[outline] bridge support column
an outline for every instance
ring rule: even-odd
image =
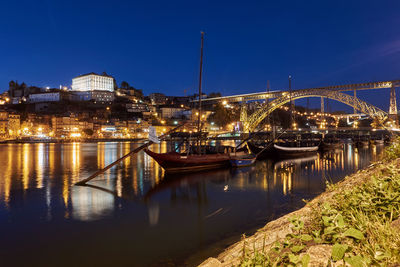
[[[395,126],[398,126],[399,123],[398,122],[397,104],[396,97],[395,88],[393,84],[392,83],[390,94],[390,101],[389,114],[389,118],[393,121]]]
[[[354,102],[353,109],[353,114],[357,114],[356,104]],[[356,89],[353,90],[354,96],[355,100],[356,98]]]
[[[323,116],[324,112],[324,97],[321,97],[321,113]]]
[[[247,106],[246,102],[245,102],[241,104],[240,118],[240,122],[241,122],[243,126],[243,130],[244,132],[248,132],[249,130],[248,131],[247,121],[248,117],[247,119]]]

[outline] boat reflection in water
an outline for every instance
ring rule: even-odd
[[[202,253],[196,260],[189,261],[191,265],[220,251],[233,242],[240,239],[241,233],[250,233],[269,221],[303,206],[303,199],[311,199],[323,191],[327,181],[337,182],[345,176],[369,165],[371,160],[380,160],[384,146],[371,145],[365,148],[357,148],[347,143],[342,150],[316,154],[311,157],[281,161],[261,160],[250,166],[237,169],[224,169],[179,175],[167,175],[154,160],[143,152],[125,160],[90,182],[87,187],[74,187],[74,183],[111,163],[141,144],[125,142],[113,143],[32,144],[0,144],[0,191],[0,226],[2,237],[0,252],[4,266],[56,265],[61,266],[71,266],[79,262],[83,265],[159,265],[172,262],[177,265],[183,265],[190,254]],[[167,142],[149,147],[153,151],[160,153],[167,151]],[[22,243],[29,257],[20,257]],[[64,249],[60,250],[60,239]],[[94,253],[88,253],[88,246]]]

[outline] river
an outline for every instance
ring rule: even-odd
[[[326,181],[337,182],[345,176],[365,167],[382,157],[384,146],[374,146],[358,149],[349,144],[345,145],[343,150],[301,159],[277,162],[269,160],[259,161],[253,166],[240,169],[226,169],[175,176],[167,176],[159,165],[142,152],[124,161],[90,182],[90,187],[73,186],[74,183],[111,163],[141,144],[129,142],[109,142],[103,143],[33,144],[0,144],[0,252],[1,266],[168,266],[195,265],[210,256],[215,256],[229,245],[238,240],[243,233],[250,234],[273,219],[304,206],[304,199],[312,199],[325,189]],[[166,151],[168,143],[150,146],[155,152]]]

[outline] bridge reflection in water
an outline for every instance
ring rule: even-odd
[[[0,144],[0,226],[3,241],[0,245],[1,256],[5,263],[25,265],[27,259],[18,257],[20,249],[18,242],[23,242],[32,255],[29,259],[35,263],[50,265],[45,255],[51,253],[59,266],[70,265],[78,260],[95,264],[123,264],[131,262],[133,256],[139,265],[159,262],[167,258],[178,263],[187,256],[217,242],[231,237],[238,238],[244,232],[248,232],[263,225],[268,221],[304,205],[302,199],[312,198],[324,190],[326,181],[335,182],[380,158],[383,151],[383,146],[374,146],[358,149],[346,144],[344,149],[310,157],[276,162],[270,160],[257,162],[254,166],[238,169],[227,169],[174,176],[166,175],[156,162],[142,152],[135,157],[130,158],[90,182],[91,186],[85,187],[71,186],[76,182],[117,159],[140,144],[120,143],[23,144]],[[73,249],[76,253],[65,254],[54,245],[63,239],[63,245]],[[164,143],[150,147],[153,151],[164,152],[170,146]],[[78,253],[91,245],[97,256]],[[29,225],[29,238],[24,230]],[[224,247],[225,243],[219,246],[215,251]]]

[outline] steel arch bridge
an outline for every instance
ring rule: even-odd
[[[345,104],[350,106],[363,113],[366,114],[382,123],[388,118],[388,114],[382,110],[355,97],[338,91],[334,91],[327,89],[314,88],[316,89],[310,89],[296,90],[291,93],[287,92],[283,92],[280,97],[275,99],[247,117],[247,113],[245,116],[246,118],[243,122],[245,132],[254,131],[258,124],[260,123],[270,114],[276,109],[293,100],[310,97],[323,97],[338,101]]]

